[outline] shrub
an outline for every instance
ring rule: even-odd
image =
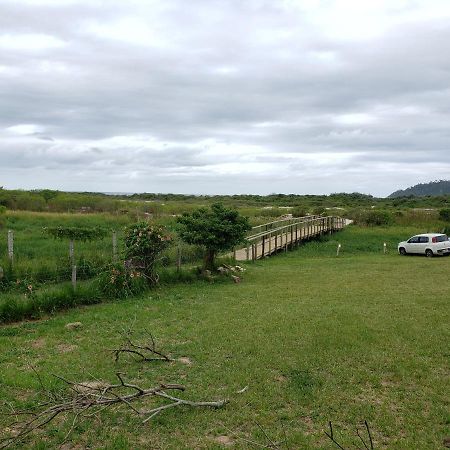
[[[125,257],[129,259],[129,264],[131,268],[138,268],[151,286],[158,282],[158,275],[155,268],[156,264],[161,254],[170,244],[171,238],[164,227],[157,225],[149,224],[148,222],[142,221],[128,227],[125,231],[124,244],[125,242]]]
[[[136,270],[127,268],[122,264],[111,264],[105,268],[96,280],[98,289],[102,296],[110,298],[124,298],[140,294],[148,288],[148,285],[142,273]]]
[[[444,208],[439,211],[439,218],[444,221],[449,222],[450,222],[450,208]]]
[[[382,210],[374,210],[368,211],[356,209],[356,210],[351,211],[350,216],[354,221],[355,224],[370,226],[378,226],[389,225],[394,222],[394,217],[390,212]]]
[[[4,218],[1,216],[5,216],[4,215],[6,211],[6,207],[1,205],[0,206],[0,230],[3,227],[4,223]]]
[[[308,209],[304,207],[299,206],[295,206],[291,211],[293,217],[303,217],[308,215]]]
[[[366,216],[365,219],[366,224],[370,226],[377,226],[388,225],[393,223],[393,218],[392,214],[387,211],[383,211],[379,210],[380,211],[369,211]]]

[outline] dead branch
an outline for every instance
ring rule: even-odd
[[[356,433],[359,439],[362,443],[364,447],[363,446],[362,450],[366,449],[367,450],[374,450],[373,442],[369,426],[367,421],[365,419],[364,423],[365,427],[365,431],[366,431],[370,446],[368,446],[366,442],[361,435],[358,426],[356,428]],[[330,420],[329,425],[330,431],[329,433],[325,431],[325,434],[338,448],[342,450],[346,450],[337,440],[335,437],[332,424]],[[358,448],[356,445],[354,447]]]
[[[26,411],[13,411],[6,414],[17,418],[8,428],[10,432],[8,436],[0,439],[0,449],[6,448],[11,445],[21,442],[34,431],[43,428],[59,416],[73,415],[73,420],[69,433],[74,427],[77,421],[84,417],[88,417],[106,408],[116,405],[123,406],[138,416],[144,424],[160,413],[167,409],[181,406],[222,408],[229,400],[209,401],[190,401],[168,394],[167,391],[185,391],[185,386],[178,384],[162,384],[158,386],[147,388],[126,381],[123,373],[117,372],[118,383],[114,384],[83,383],[71,381],[58,375],[53,375],[66,384],[69,389],[63,397],[59,398],[48,396],[53,399]],[[150,397],[157,397],[169,402],[149,410],[137,407],[132,404]],[[18,420],[18,416],[30,414],[31,418],[23,421]]]
[[[138,357],[142,361],[148,362],[151,361],[165,361],[169,362],[174,360],[156,348],[156,344],[153,335],[149,332],[147,332],[149,336],[149,343],[146,345],[141,345],[137,344],[132,341],[132,333],[133,332],[129,331],[123,334],[124,342],[120,348],[111,350],[115,356],[115,361],[117,362],[122,354],[126,353],[134,355]]]

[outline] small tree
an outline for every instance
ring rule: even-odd
[[[182,240],[189,244],[193,244],[203,247],[205,251],[204,258],[204,269],[210,269],[214,268],[214,263],[217,253],[223,251],[229,251],[239,244],[245,242],[245,235],[247,231],[251,229],[248,218],[240,215],[236,210],[224,207],[222,204],[217,203],[208,208],[201,208],[189,214],[186,213],[177,219],[179,225],[179,233]]]
[[[129,227],[125,230],[125,257],[131,260],[131,264],[135,267],[141,270],[150,285],[157,284],[159,278],[155,268],[157,262],[160,255],[170,244],[171,238],[167,233],[164,227],[158,225],[154,225],[144,221],[141,221]]]

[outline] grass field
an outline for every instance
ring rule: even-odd
[[[144,425],[126,410],[106,411],[76,426],[63,449],[172,449],[223,448],[217,437],[225,435],[234,448],[259,448],[244,439],[268,445],[261,426],[274,442],[287,441],[285,448],[298,449],[335,448],[323,434],[331,420],[344,446],[357,442],[355,426],[365,419],[370,423],[376,449],[438,449],[450,434],[448,408],[449,283],[450,258],[399,257],[392,247],[398,240],[420,230],[392,228],[382,229],[363,229],[351,227],[321,243],[312,242],[295,251],[249,265],[241,284],[200,282],[161,287],[145,297],[91,306],[60,313],[46,320],[0,327],[1,399],[17,406],[35,403],[39,385],[31,367],[35,367],[49,385],[62,386],[49,375],[55,373],[74,380],[85,381],[96,378],[113,382],[115,371],[126,372],[129,379],[148,386],[161,382],[181,382],[188,388],[183,397],[198,400],[231,399],[227,407],[217,410],[172,409]],[[143,363],[123,360],[115,364],[109,350],[120,343],[119,331],[133,323],[137,341],[144,338],[150,329],[160,346],[176,358],[189,358],[191,365],[180,363]],[[72,424],[53,422],[46,430],[25,443],[24,448],[59,448]],[[82,321],[81,329],[67,330],[65,323]],[[337,240],[342,243],[341,257],[336,258],[335,252]],[[389,254],[382,255],[382,241],[388,241]],[[248,391],[235,393],[246,386]]]

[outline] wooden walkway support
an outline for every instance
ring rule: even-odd
[[[235,251],[235,257],[237,261],[254,261],[270,255],[281,250],[285,251],[298,245],[303,241],[319,236],[326,233],[332,233],[340,230],[346,226],[346,220],[340,217],[332,216],[312,216],[278,221],[253,227],[252,232],[247,238],[248,243],[246,247]]]

